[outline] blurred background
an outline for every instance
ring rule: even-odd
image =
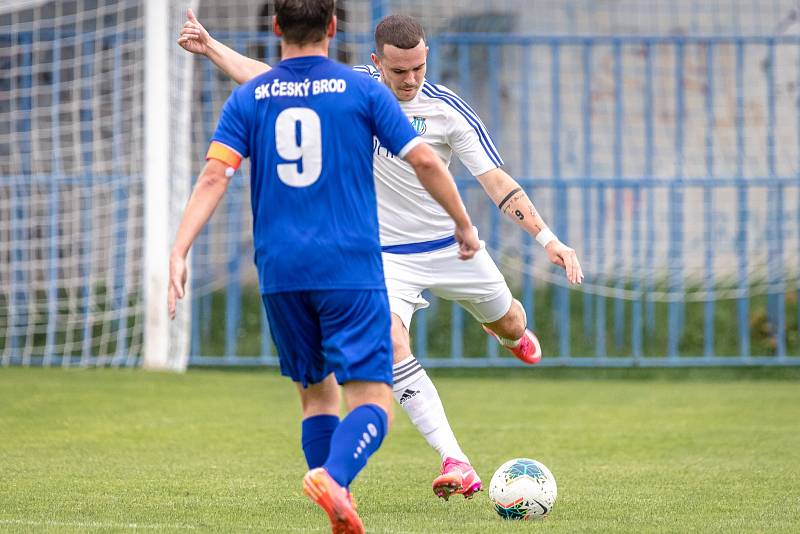
[[[521,182],[558,237],[576,249],[587,277],[582,287],[570,288],[533,239],[502,217],[474,179],[457,162],[451,166],[472,217],[542,342],[546,365],[589,366],[800,365],[798,278],[800,267],[800,9],[795,1],[609,0],[339,0],[339,30],[331,55],[345,64],[369,64],[374,24],[390,12],[418,16],[426,29],[430,51],[427,79],[458,92],[484,120],[511,175]],[[277,362],[259,297],[253,263],[247,165],[236,176],[223,204],[195,245],[191,258],[191,296],[168,328],[163,318],[164,291],[148,291],[154,279],[166,278],[168,248],[224,101],[235,86],[206,59],[189,55],[175,43],[189,5],[214,37],[247,55],[273,63],[279,60],[278,42],[271,33],[272,1],[186,2],[142,0],[8,1],[0,10],[0,365],[87,366],[150,366],[273,365]],[[432,307],[416,315],[412,336],[415,355],[431,366],[516,366],[459,306],[428,296]]]

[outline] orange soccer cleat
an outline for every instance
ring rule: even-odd
[[[331,522],[332,534],[364,534],[365,530],[362,522],[355,509],[353,501],[348,491],[333,480],[326,470],[320,467],[308,471],[303,479],[303,490],[306,495],[326,512]]]

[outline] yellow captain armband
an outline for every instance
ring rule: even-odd
[[[226,170],[226,176],[231,177],[241,164],[242,156],[229,147],[214,140],[209,147],[206,157],[206,160],[215,159],[224,163],[229,167]]]

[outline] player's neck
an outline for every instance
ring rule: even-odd
[[[325,39],[318,42],[299,45],[295,44],[282,42],[281,46],[282,52],[281,56],[284,60],[298,57],[317,56],[328,57],[329,45],[329,39]]]

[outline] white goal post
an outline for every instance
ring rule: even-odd
[[[169,285],[169,258],[171,246],[180,216],[191,186],[191,163],[190,158],[191,136],[191,116],[190,101],[192,77],[192,56],[172,43],[188,7],[195,7],[191,3],[157,0],[145,0],[145,129],[144,133],[145,153],[144,175],[145,209],[144,239],[145,243],[145,328],[143,366],[148,369],[183,371],[187,367],[189,352],[191,281],[187,281],[185,297],[179,302],[176,319],[170,323],[167,308],[167,292]]]

